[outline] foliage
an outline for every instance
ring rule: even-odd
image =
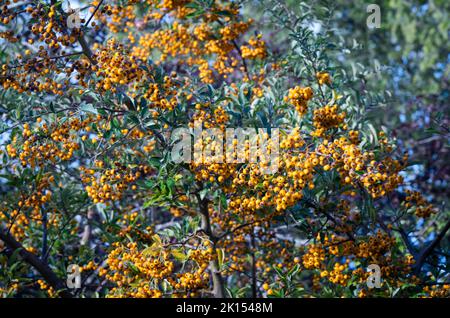
[[[373,107],[393,97],[382,84],[391,82],[389,76],[376,83],[366,80],[370,74],[351,74],[348,68],[366,62],[364,54],[350,63],[344,57],[347,44],[336,35],[342,25],[334,20],[334,12],[346,13],[340,1],[325,6],[302,3],[295,9],[289,1],[219,1],[212,0],[80,1],[83,17],[77,27],[66,21],[75,17],[65,1],[6,1],[1,10],[2,68],[0,76],[2,125],[0,229],[0,292],[5,297],[378,297],[449,296],[448,245],[445,239],[450,223],[445,205],[437,207],[433,187],[431,197],[411,181],[410,148],[390,135],[396,124],[389,120],[380,130],[381,117],[373,117]],[[440,85],[430,75],[442,69],[442,49],[429,45],[423,52],[433,51],[431,61],[415,60],[404,64],[423,71],[419,84],[438,95]],[[181,129],[193,138],[199,124],[203,130],[191,147],[205,155],[199,160],[176,163],[173,149],[181,142],[174,132]],[[70,264],[82,266],[82,289],[68,290],[62,287]],[[368,288],[369,265],[381,266],[382,287]],[[411,38],[409,29],[404,30],[409,56],[428,38]],[[230,128],[244,128],[257,133],[242,143]],[[398,102],[403,104],[408,96],[404,81],[394,81],[399,88]],[[400,59],[399,53],[376,47],[385,59]],[[394,1],[385,1],[395,12],[403,12],[403,6]],[[226,135],[233,146],[223,151],[220,138]],[[318,31],[310,26],[320,20],[325,27]],[[268,159],[263,148],[272,156],[279,145],[278,157]],[[279,168],[266,174],[274,159]],[[251,160],[256,142],[258,162]],[[398,26],[381,31],[394,35]],[[209,135],[208,128],[215,128],[215,136]],[[446,34],[435,33],[436,40]]]

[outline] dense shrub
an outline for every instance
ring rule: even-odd
[[[4,1],[1,10],[1,124],[0,291],[3,297],[323,297],[448,297],[448,242],[445,238],[450,225],[444,196],[423,192],[425,187],[416,184],[412,148],[398,141],[392,133],[395,123],[381,127],[383,113],[374,119],[373,101],[389,103],[392,96],[373,84],[368,73],[349,74],[350,61],[342,57],[347,44],[337,39],[333,12],[319,14],[304,3],[293,9],[289,1],[244,1],[185,0],[105,1],[81,2],[81,19],[62,1]],[[66,277],[72,264],[81,266],[82,285],[79,289],[66,288]],[[380,268],[381,285],[372,289],[373,266]]]

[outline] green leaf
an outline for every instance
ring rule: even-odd
[[[221,270],[223,266],[225,259],[225,251],[222,247],[221,249],[217,249],[217,255],[219,270]]]
[[[97,109],[91,104],[82,103],[79,107],[80,110],[84,112],[89,113],[96,114],[97,116],[98,112]]]
[[[180,249],[175,249],[171,251],[171,253],[174,257],[176,259],[179,261],[184,262],[190,258]]]
[[[204,189],[200,191],[199,196],[200,194],[200,199],[203,200],[205,198],[209,191],[208,189]]]

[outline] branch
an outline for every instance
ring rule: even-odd
[[[214,257],[210,262],[209,266],[211,273],[213,284],[213,294],[215,298],[225,298],[225,290],[223,278],[220,271],[218,260],[216,252],[217,244],[217,238],[213,235],[208,207],[208,199],[202,199],[198,193],[196,195],[200,209],[201,219],[201,228],[205,234],[207,234],[209,238],[213,243]],[[221,208],[219,203],[219,210]]]
[[[92,14],[85,24],[84,27],[87,27],[92,19],[95,15],[100,7],[104,1],[105,0],[101,0],[98,4],[94,10]]]
[[[88,58],[92,65],[96,65],[97,63],[95,59],[93,58],[93,54],[85,38],[84,37],[82,32],[81,31],[77,38],[77,40],[82,48],[83,54]],[[58,10],[66,22],[68,17],[66,12],[59,7],[58,6]],[[66,27],[63,22],[61,25],[65,33],[68,33]],[[56,5],[57,1],[53,0],[51,1],[52,5]]]
[[[237,42],[233,39],[231,42],[235,48],[243,64],[244,70],[248,79],[250,80],[251,79],[250,76],[247,64],[246,59],[243,57],[242,52]],[[216,21],[222,26],[226,26],[225,25],[220,19]]]
[[[78,38],[78,41],[81,47],[82,47],[83,53],[89,60],[91,63],[91,64],[95,65],[98,63],[94,60],[93,55],[93,54],[90,48],[85,39],[81,34]]]
[[[251,253],[252,277],[252,298],[257,298],[258,294],[257,287],[257,275],[256,258],[256,254],[255,256],[256,250],[256,243],[254,231],[252,231],[251,234]]]
[[[435,247],[439,244],[441,240],[445,237],[446,233],[450,228],[450,219],[445,226],[432,242],[419,253],[417,262],[415,268],[414,272],[417,274],[419,273],[425,261],[428,257],[433,251]]]
[[[51,286],[57,291],[59,291],[59,295],[64,298],[72,298],[73,296],[66,288],[62,280],[58,278],[51,268],[47,264],[42,261],[34,254],[28,251],[11,235],[2,229],[0,229],[0,238],[13,252],[18,250],[20,255],[23,260],[34,268],[40,273],[47,283]]]
[[[409,238],[408,233],[406,233],[404,229],[400,227],[397,229],[393,229],[398,232],[399,232],[400,235],[409,252],[413,255],[416,260],[417,258],[417,253]]]
[[[258,222],[254,221],[253,222],[247,223],[242,224],[226,232],[218,237],[217,236],[217,241],[219,241],[221,240],[227,236],[232,234],[240,229],[241,229],[248,226],[253,225],[253,224]]]
[[[92,231],[91,227],[92,225],[92,219],[94,218],[95,212],[94,208],[89,208],[87,214],[87,221],[85,227],[84,225],[84,229],[80,243],[80,245],[88,245],[91,237]]]

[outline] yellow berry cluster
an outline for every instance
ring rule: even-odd
[[[355,246],[356,250],[355,251],[355,256],[362,258],[367,258],[376,261],[381,262],[381,260],[390,249],[393,245],[395,243],[395,239],[380,231],[374,236],[370,236],[368,241],[362,242]]]
[[[428,296],[424,297],[437,298],[446,298],[450,297],[450,284],[445,284],[441,285],[425,286],[422,291]]]
[[[175,246],[164,248],[161,239],[158,235],[154,235],[150,246],[142,247],[136,242],[131,242],[126,244],[114,243],[113,248],[108,255],[106,267],[100,270],[100,274],[118,286],[110,290],[109,297],[122,297],[153,298],[162,297],[163,293],[159,287],[163,282],[168,286],[166,293],[174,297],[197,297],[196,293],[208,286],[210,276],[207,271],[208,265],[215,253],[207,240],[203,244],[193,243],[195,247],[185,254],[182,249]],[[184,263],[185,272],[178,272],[180,263]]]
[[[197,19],[199,22],[195,24],[185,20],[185,15],[192,9],[184,7],[187,3],[181,2],[176,5],[161,3],[152,8],[150,5],[147,16],[159,19],[164,15],[171,14],[176,18],[169,28],[162,28],[152,33],[146,34],[139,38],[137,46],[133,47],[132,55],[142,60],[147,60],[156,48],[161,54],[158,63],[166,60],[170,57],[184,57],[177,62],[184,63],[189,66],[197,66],[200,79],[205,83],[214,83],[214,71],[226,78],[231,73],[240,68],[241,63],[231,52],[236,49],[243,59],[265,58],[266,54],[265,44],[259,37],[250,39],[248,46],[239,47],[236,41],[246,32],[253,20],[239,21],[235,5],[231,3],[222,6],[218,1],[214,1],[211,8]],[[229,16],[222,19],[213,12],[228,12]],[[211,57],[213,60],[212,65],[208,64]],[[213,27],[216,23],[218,27]]]
[[[114,248],[109,254],[106,262],[108,267],[100,270],[99,274],[103,276],[110,281],[115,283],[118,287],[110,289],[109,297],[122,297],[145,298],[158,298],[162,296],[162,292],[157,288],[152,287],[148,282],[153,279],[159,279],[165,277],[171,273],[173,269],[173,263],[164,260],[164,258],[154,257],[150,258],[143,254],[139,251],[136,243],[129,243],[125,245],[118,243],[114,243]]]
[[[71,159],[75,151],[79,149],[78,133],[84,129],[93,122],[92,118],[81,120],[78,118],[71,119],[61,124],[56,123],[49,125],[38,118],[34,128],[27,123],[24,124],[22,134],[22,140],[20,140],[21,149],[18,149],[19,143],[17,136],[13,138],[12,142],[6,147],[7,151],[11,158],[18,158],[23,166],[29,166],[32,168],[43,165],[47,162],[56,163],[58,160],[63,161],[67,161]]]
[[[136,190],[135,182],[142,177],[149,174],[153,171],[149,166],[140,165],[135,168],[128,167],[120,164],[120,163],[115,164],[111,169],[102,169],[103,165],[100,161],[96,165],[100,168],[97,170],[81,167],[82,177],[83,183],[87,184],[85,188],[88,195],[93,201],[95,203],[103,203],[108,204],[112,201],[120,200],[127,189],[131,187],[132,190]]]
[[[416,191],[406,190],[406,195],[405,202],[401,203],[408,209],[413,208],[415,209],[415,216],[423,218],[427,218],[433,214],[437,212],[436,211],[432,205],[428,203],[421,193]]]
[[[3,7],[2,12],[6,16],[0,21],[14,30],[17,26],[11,23],[12,20],[17,19],[23,14],[29,15],[33,22],[25,24],[20,37],[13,37],[12,33],[18,30],[2,32],[3,37],[14,43],[21,41],[26,47],[23,54],[17,54],[17,64],[11,67],[3,64],[0,82],[5,89],[11,88],[21,92],[46,92],[58,95],[64,95],[66,85],[67,87],[73,78],[79,80],[80,84],[85,85],[82,79],[89,69],[89,63],[82,58],[72,63],[69,59],[70,55],[66,50],[70,51],[82,35],[80,29],[74,28],[66,28],[67,14],[54,5],[47,6],[43,3],[28,2],[28,3],[18,4],[18,10],[9,9],[7,4]],[[64,74],[66,79],[62,82],[52,78]],[[63,59],[67,63],[60,63]],[[37,44],[34,48],[31,44]],[[72,77],[76,72],[77,76]]]
[[[39,285],[40,289],[44,290],[48,293],[49,297],[55,297],[57,293],[55,292],[54,288],[50,286],[44,281],[40,279],[40,280],[37,281],[38,285]]]
[[[102,79],[97,84],[97,88],[101,90],[116,92],[118,85],[127,85],[141,80],[145,75],[144,70],[140,68],[138,64],[128,52],[127,52],[122,44],[118,44],[115,39],[111,39],[104,48],[97,53],[96,58],[98,62],[98,66],[95,66],[97,76]]]
[[[334,168],[340,173],[342,180],[346,183],[359,184],[364,186],[373,198],[381,197],[394,190],[397,186],[403,182],[403,178],[399,174],[404,165],[390,157],[385,157],[384,159],[377,161],[373,152],[364,152],[356,145],[350,142],[345,136],[335,139],[332,143],[326,140],[316,149],[323,155],[326,156]],[[323,170],[329,170],[329,167],[325,166]]]
[[[176,77],[176,73],[173,73],[171,77],[165,76],[162,84],[154,83],[150,83],[145,88],[145,92],[143,96],[146,99],[150,102],[148,107],[156,111],[169,110],[173,110],[177,106],[178,102],[177,95],[178,97],[177,88],[177,84],[174,84],[173,77]]]
[[[346,285],[350,275],[342,273],[348,268],[348,265],[346,264],[335,263],[333,268],[330,272],[326,271],[322,271],[321,273],[321,277],[328,277],[329,281],[335,284],[343,285],[344,286]]]
[[[325,84],[330,85],[331,83],[331,78],[329,74],[330,73],[324,72],[317,72],[316,75],[317,80],[320,86],[321,85]]]
[[[322,244],[321,243],[317,243],[315,244],[310,244],[308,247],[308,252],[303,255],[302,260],[303,266],[307,269],[319,269],[323,266],[323,262],[325,259],[325,251]]]
[[[326,132],[330,129],[339,127],[344,121],[346,115],[345,112],[338,113],[338,105],[330,106],[328,105],[321,108],[314,110],[313,124],[316,129],[312,134],[313,136],[322,137],[324,136]]]
[[[287,96],[285,98],[285,102],[289,102],[296,108],[297,112],[301,115],[305,115],[308,109],[308,102],[313,96],[313,90],[309,87],[301,88],[303,87],[297,86],[295,87],[290,89]]]
[[[55,180],[53,175],[46,173],[36,182],[29,185],[27,191],[23,191],[16,193],[14,199],[15,205],[14,207],[8,206],[6,201],[1,203],[0,208],[0,222],[4,222],[10,229],[10,233],[20,240],[26,236],[27,229],[32,225],[42,225],[42,209],[45,209],[47,216],[47,226],[52,227],[56,227],[60,225],[60,213],[55,209],[44,205],[49,203],[53,195],[50,189]]]
[[[267,55],[266,45],[264,41],[260,38],[262,38],[261,34],[256,37],[252,37],[249,41],[248,40],[249,44],[248,46],[245,45],[241,47],[242,55],[243,58],[252,59],[264,59]]]

